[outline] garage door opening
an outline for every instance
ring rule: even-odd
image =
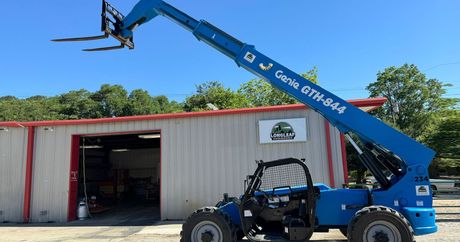
[[[93,225],[148,225],[160,220],[160,202],[161,134],[157,132],[98,136],[79,136],[78,179],[77,198],[74,202],[77,210],[80,202],[87,201],[90,217],[86,220],[78,222]],[[78,217],[78,211],[75,216]]]

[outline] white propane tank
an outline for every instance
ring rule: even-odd
[[[82,200],[79,204],[78,209],[78,215],[77,215],[79,220],[86,220],[88,217],[88,209],[85,202],[83,201]]]

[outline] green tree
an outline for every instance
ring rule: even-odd
[[[239,94],[243,95],[248,102],[250,107],[268,106],[291,104],[298,103],[298,101],[289,95],[275,88],[269,83],[262,79],[254,79],[241,85],[241,86],[238,90]],[[311,81],[316,84],[318,83],[317,78],[317,69],[316,67],[311,70],[301,75],[305,78]]]
[[[48,98],[44,96],[34,96],[23,100],[22,110],[23,116],[23,120],[31,121],[52,120],[61,119],[61,116],[59,112],[59,105],[58,100],[54,97]]]
[[[243,95],[239,93],[233,92],[230,88],[226,88],[220,83],[216,81],[212,81],[197,85],[197,93],[191,96],[186,98],[184,105],[184,109],[189,112],[192,111],[209,110],[208,104],[211,104],[215,106],[219,109],[229,109],[236,108],[247,107],[247,102]]]
[[[441,173],[458,174],[460,170],[460,110],[451,110],[442,112],[442,116],[437,123],[433,131],[427,140],[427,144],[437,152],[436,156],[430,168],[430,172],[433,177],[437,177]]]
[[[131,115],[129,116],[138,115],[142,115],[159,113],[160,111],[160,107],[157,101],[151,96],[149,94],[147,91],[140,89],[136,89],[131,92],[128,98],[128,103],[125,110],[124,115]]]
[[[18,98],[13,96],[2,96],[4,97],[0,97],[0,102],[5,101],[11,101],[18,100]]]
[[[19,99],[8,96],[0,99],[0,120],[5,121],[37,121],[51,119],[59,119],[60,117],[57,100],[54,98],[49,98],[42,96],[35,96],[25,99]]]
[[[91,99],[98,103],[98,112],[100,112],[103,117],[113,117],[126,116],[127,107],[129,103],[128,98],[128,92],[120,85],[113,85],[105,84],[101,86],[100,90],[91,95]]]
[[[181,104],[175,101],[169,101],[169,99],[165,96],[162,95],[160,96],[153,97],[154,101],[159,104],[158,105],[159,109],[157,113],[173,113],[182,112],[184,111],[184,107],[183,104]]]
[[[76,91],[72,91],[56,96],[59,104],[59,112],[63,119],[84,119],[99,118],[103,116],[99,111],[97,102],[91,98],[92,93],[84,89],[81,89]]]
[[[169,101],[166,96],[159,96],[153,97],[149,95],[147,91],[140,89],[133,90],[128,97],[128,93],[121,85],[112,85],[104,84],[98,91],[93,93],[83,89],[68,92],[54,97],[34,96],[25,99],[21,99],[11,96],[0,97],[0,121],[29,121],[48,120],[71,119],[85,119],[107,117],[116,117],[130,115],[138,115],[177,112],[183,112],[183,105],[174,101]]]
[[[434,79],[429,79],[414,65],[405,64],[400,67],[389,67],[377,74],[377,80],[366,87],[370,93],[370,97],[385,97],[389,100],[384,104],[382,108],[377,109],[373,114],[415,139],[422,141],[426,138],[436,121],[436,116],[442,111],[454,107],[458,100],[454,99],[444,98],[441,96],[446,93],[445,87],[451,86]]]
[[[365,182],[365,177],[367,169],[359,159],[358,154],[353,146],[348,142],[346,142],[346,156],[348,168],[350,172],[350,175],[354,177],[356,184],[364,184]],[[352,134],[353,140],[357,140],[355,136],[353,135]]]
[[[22,121],[24,117],[23,102],[23,101],[16,98],[11,98],[7,97],[7,98],[2,97],[1,99],[0,97],[0,120],[3,121]]]

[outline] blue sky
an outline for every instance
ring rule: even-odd
[[[386,67],[406,63],[414,63],[431,78],[455,85],[448,90],[448,97],[460,97],[460,1],[325,1],[290,1],[234,0],[230,1],[200,0],[187,1],[171,0],[171,4],[198,19],[205,19],[246,43],[254,44],[258,50],[297,72],[304,72],[315,66],[319,69],[319,84],[345,99],[368,97],[365,86],[376,79],[376,73]],[[0,54],[0,96],[12,95],[24,98],[35,95],[51,96],[71,90],[84,88],[94,92],[104,83],[124,85],[128,90],[140,88],[148,90],[151,95],[164,95],[179,101],[194,92],[196,84],[212,80],[221,81],[226,86],[236,90],[242,83],[254,78],[252,74],[236,66],[234,62],[201,42],[196,41],[193,35],[165,18],[157,18],[136,30],[135,39],[136,49],[94,53],[79,51],[84,48],[117,44],[112,40],[78,43],[52,43],[49,39],[99,34],[100,16],[100,1],[77,1],[44,0],[40,1],[3,1],[0,5],[0,13],[2,17],[2,48]],[[112,0],[111,3],[124,13],[128,13],[137,0]]]

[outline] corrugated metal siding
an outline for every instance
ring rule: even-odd
[[[51,131],[46,129],[46,127],[37,127],[36,132],[35,151],[33,165],[32,193],[31,212],[31,222],[64,221],[67,215],[68,186],[70,159],[70,144],[71,132],[67,129],[72,129],[72,126],[56,128]]]
[[[6,221],[13,222],[21,222],[23,215],[24,187],[27,141],[27,128],[8,128],[8,131],[0,131],[0,222]]]
[[[342,159],[341,143],[340,138],[340,131],[336,128],[334,126],[330,125],[331,135],[331,144],[332,150],[333,164],[333,168],[335,180],[335,187],[338,188],[342,188],[345,183],[344,169]]]
[[[311,110],[292,110],[260,113],[247,113],[217,116],[159,120],[137,121],[70,126],[56,126],[53,131],[47,131],[42,127],[37,128],[36,135],[31,216],[32,221],[66,221],[67,217],[71,139],[71,134],[87,134],[120,132],[144,130],[162,130],[162,159],[161,170],[162,178],[161,191],[162,219],[181,219],[200,206],[215,204],[221,197],[223,192],[228,192],[231,196],[243,193],[243,181],[247,175],[252,173],[256,167],[255,160],[270,160],[289,157],[305,158],[313,176],[314,181],[329,184],[328,166],[326,148],[326,141],[323,117]],[[267,119],[293,118],[306,117],[308,142],[273,144],[259,144],[257,121]],[[340,151],[340,145],[333,145],[333,154]],[[335,154],[334,164],[342,163]]]

